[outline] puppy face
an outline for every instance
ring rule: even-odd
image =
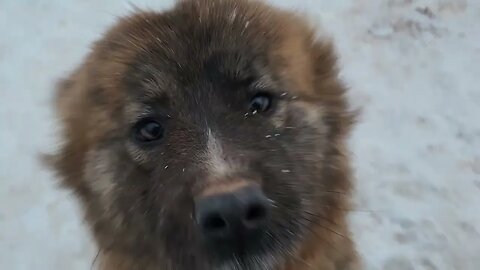
[[[77,193],[85,208],[86,215],[101,249],[106,253],[124,254],[133,265],[164,269],[274,269],[299,252],[320,222],[334,219],[339,214],[334,210],[343,204],[344,198],[332,195],[331,191],[348,192],[348,168],[344,159],[342,145],[351,121],[343,95],[344,89],[337,79],[333,54],[329,45],[315,40],[307,26],[294,16],[248,1],[181,1],[173,10],[163,13],[140,13],[122,20],[97,43],[83,65],[61,85],[58,94],[58,106],[65,128],[65,144],[57,157],[56,167],[67,186]]]

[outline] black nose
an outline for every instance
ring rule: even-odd
[[[234,239],[238,237],[243,237],[253,233],[261,231],[264,227],[269,213],[270,204],[268,199],[258,186],[251,185],[226,193],[221,193],[198,198],[195,203],[196,215],[196,219],[199,227],[204,236],[215,239],[222,240]]]

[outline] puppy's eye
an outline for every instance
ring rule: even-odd
[[[267,93],[260,93],[258,94],[257,94],[250,100],[249,107],[250,112],[256,113],[259,112],[265,112],[272,108],[272,99],[273,99],[272,95],[271,95]]]
[[[161,124],[160,125],[157,121],[150,119],[146,119],[141,121],[136,124],[134,130],[136,139],[141,142],[149,142],[158,140],[162,138],[164,134],[164,129]]]

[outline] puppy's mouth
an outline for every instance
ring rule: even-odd
[[[270,252],[274,245],[269,238],[267,232],[261,231],[256,231],[247,233],[241,232],[237,232],[232,237],[212,240],[205,242],[205,246],[212,255],[220,260],[241,259],[247,259],[250,257],[259,256]]]
[[[300,231],[292,229],[278,227],[278,231],[274,230],[270,231],[263,231],[247,235],[238,235],[238,237],[223,241],[210,242],[204,246],[213,262],[212,269],[231,270],[269,270],[278,269],[279,265],[284,265],[286,261],[296,257],[296,248],[299,238]]]
[[[240,241],[236,243],[236,246],[232,246],[231,243],[227,245],[222,245],[210,246],[210,253],[213,260],[212,262],[215,269],[229,270],[240,269],[249,269],[268,270],[273,269],[282,256],[280,256],[274,247],[268,247],[264,241],[266,239],[256,239],[256,241],[247,242],[245,241]]]

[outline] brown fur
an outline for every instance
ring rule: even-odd
[[[345,219],[351,185],[351,174],[345,144],[353,119],[344,95],[346,89],[338,79],[335,56],[330,41],[316,39],[313,30],[299,17],[254,1],[188,0],[180,1],[174,9],[163,13],[141,12],[121,20],[97,43],[82,65],[58,86],[57,108],[64,127],[64,143],[55,160],[55,167],[64,185],[75,192],[84,206],[86,217],[101,251],[100,264],[102,270],[162,269],[185,270],[189,265],[178,266],[181,260],[195,260],[198,270],[213,269],[208,260],[197,254],[195,258],[175,258],[176,252],[157,233],[156,221],[151,221],[153,229],[143,219],[153,219],[152,208],[159,213],[167,213],[169,218],[178,216],[178,223],[189,229],[188,206],[195,190],[205,194],[242,185],[243,177],[237,175],[221,185],[213,186],[211,181],[184,180],[181,184],[158,183],[150,176],[155,172],[161,179],[180,179],[183,172],[192,174],[192,179],[214,177],[207,169],[197,169],[191,164],[202,163],[197,154],[205,144],[201,139],[203,133],[187,126],[173,129],[163,145],[165,151],[153,157],[128,141],[128,126],[136,121],[144,111],[137,99],[152,99],[163,105],[165,93],[158,89],[167,89],[172,92],[187,88],[201,76],[198,70],[213,55],[219,52],[246,54],[252,51],[256,53],[253,63],[247,62],[259,75],[255,83],[261,88],[273,89],[278,96],[286,95],[268,121],[276,130],[269,134],[271,140],[285,140],[284,152],[306,161],[315,160],[306,172],[292,172],[292,177],[309,175],[308,186],[297,183],[293,184],[302,204],[315,215],[308,217],[299,212],[299,218],[315,220],[297,241],[292,239],[291,250],[281,258],[275,258],[275,265],[261,268],[275,270],[347,270],[358,269],[356,254]],[[226,152],[237,151],[228,162],[246,168],[237,156],[255,156],[253,144],[257,141],[266,140],[263,133],[251,141],[246,138],[244,149],[240,138],[233,138]],[[237,58],[233,66],[226,57],[220,69],[223,73],[243,77],[243,64]],[[184,111],[171,116],[178,125],[200,113]],[[203,46],[182,42],[184,33],[194,40],[214,39],[213,45]],[[196,236],[188,229],[182,229],[177,233],[190,236],[192,245],[191,252],[196,252]],[[169,190],[158,203],[154,190],[161,192],[162,185],[168,185]],[[271,153],[268,159],[281,160],[276,148],[264,145]],[[253,179],[260,185],[269,186],[265,181],[277,181],[273,179]],[[150,205],[144,213],[138,212],[142,203]],[[208,120],[217,119],[213,112]],[[202,26],[212,32],[201,32]],[[283,169],[281,176],[291,172]],[[199,27],[190,34],[189,28]],[[305,190],[315,193],[303,194]],[[210,105],[202,104],[208,110]]]

